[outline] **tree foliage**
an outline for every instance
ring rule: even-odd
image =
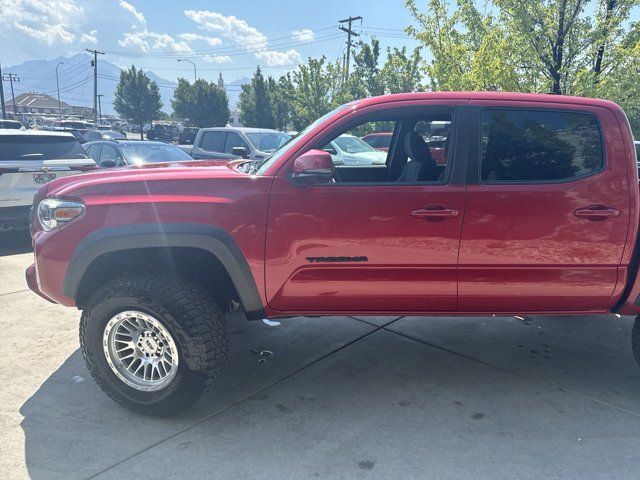
[[[541,92],[599,97],[614,100],[626,109],[635,128],[640,128],[640,89],[636,81],[640,67],[640,48],[637,21],[631,21],[631,13],[640,3],[635,0],[457,0],[454,5],[449,0],[428,0],[424,6],[415,0],[406,0],[406,4],[417,25],[407,28],[408,33],[420,41],[432,58],[423,61],[422,68],[428,79],[428,87],[433,90],[491,90]]]
[[[140,126],[141,133],[145,123],[151,122],[159,117],[160,111],[162,104],[158,86],[155,82],[150,80],[148,76],[141,70],[137,70],[133,64],[130,69],[121,71],[120,75],[120,79],[115,92],[114,108],[121,117],[134,124]]]
[[[345,73],[342,63],[329,61],[326,57],[310,58],[294,71],[280,77],[277,81],[273,77],[264,78],[258,67],[250,84],[243,85],[239,103],[242,121],[245,125],[284,130],[290,125],[297,130],[302,129],[319,117],[325,114],[339,105],[356,99],[385,94],[415,91],[419,88],[420,78],[420,55],[417,49],[409,55],[406,48],[387,50],[386,62],[382,65],[380,43],[373,38],[370,43],[360,42],[356,45],[353,57],[353,68],[349,79],[345,79]]]
[[[172,105],[176,116],[187,120],[190,125],[200,127],[226,126],[230,115],[228,98],[226,92],[215,83],[200,79],[192,83],[182,78],[180,78],[172,100]]]

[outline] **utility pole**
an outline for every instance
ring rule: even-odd
[[[0,64],[0,108],[2,111],[2,119],[6,119],[6,111],[5,104],[4,91],[3,82],[2,69]]]
[[[101,112],[101,98],[105,95],[101,94],[98,94],[97,96],[98,100],[98,104],[99,120],[99,124],[101,124],[102,117]]]
[[[61,118],[61,106],[60,93],[59,82],[58,73],[58,69],[60,65],[64,64],[64,62],[59,62],[56,66],[55,72],[56,74],[57,95],[58,103],[58,116],[60,120]]]
[[[339,29],[347,33],[347,44],[346,59],[345,78],[345,82],[349,77],[350,55],[352,46],[351,39],[352,36],[358,37],[360,35],[352,30],[352,22],[358,20],[362,22],[363,16],[351,17],[351,16],[346,19],[340,20],[338,22],[339,24],[349,23],[347,29],[343,26],[339,26]]]
[[[97,71],[98,73],[97,64],[97,58],[98,54],[103,55],[106,53],[95,50],[86,49],[87,52],[93,53],[94,57],[91,63],[94,69],[94,100],[93,105],[94,103],[93,112],[94,122],[97,123],[98,115],[98,104],[97,81]]]
[[[10,82],[12,99],[13,101],[13,114],[17,116],[17,109],[15,99],[13,84],[15,82],[19,82],[20,80],[18,75],[13,73],[5,73],[1,76],[3,80],[7,80]]]

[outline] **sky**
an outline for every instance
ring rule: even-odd
[[[171,81],[179,77],[193,79],[193,66],[177,59],[188,59],[196,64],[198,77],[215,81],[221,72],[227,82],[250,76],[258,65],[269,75],[278,76],[293,69],[307,58],[325,55],[331,60],[341,58],[345,50],[345,33],[338,30],[338,20],[352,16],[362,16],[363,20],[354,23],[361,39],[369,40],[373,34],[380,40],[383,48],[407,46],[411,49],[418,44],[402,32],[413,21],[402,0],[194,0],[178,1],[156,0],[0,0],[0,64],[10,66],[32,59],[51,59],[63,56],[69,57],[88,48],[105,52],[104,58],[121,67],[133,64]]]

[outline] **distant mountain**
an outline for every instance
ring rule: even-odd
[[[61,100],[73,105],[93,107],[93,69],[91,65],[92,56],[84,52],[69,58],[60,57],[50,60],[31,60],[15,66],[3,68],[3,72],[10,72],[18,74],[20,78],[19,82],[14,83],[14,91],[16,96],[26,92],[43,92],[56,98],[57,94],[55,70],[58,63],[63,62],[58,68]],[[103,114],[115,114],[113,105],[115,90],[121,71],[119,67],[99,57],[98,62],[98,93],[102,95],[101,104]],[[157,76],[152,72],[146,72],[149,77],[159,84],[163,105],[163,110],[171,112],[171,100],[175,83]],[[11,102],[11,94],[9,86],[5,81],[5,98],[7,102]]]

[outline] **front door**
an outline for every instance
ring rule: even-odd
[[[455,182],[455,166],[462,162],[454,141],[460,136],[454,108],[440,106],[407,113],[400,111],[392,118],[379,119],[360,113],[362,120],[347,119],[322,138],[312,148],[329,148],[333,141],[344,149],[343,156],[334,159],[337,165],[334,183],[311,186],[295,186],[288,177],[291,167],[275,179],[270,200],[266,252],[266,283],[268,302],[272,308],[285,312],[410,312],[451,311],[457,309],[457,288],[456,267],[465,201],[464,182]],[[389,152],[378,152],[360,138],[379,131],[394,133]],[[442,145],[443,141],[447,146],[445,165],[436,164],[429,147],[430,143]],[[412,136],[413,145],[407,145],[406,136]],[[424,162],[420,169],[410,162]]]
[[[607,124],[618,123],[608,110],[591,111],[575,109],[559,110],[557,104],[545,108],[541,104],[507,108],[496,103],[475,111],[481,131],[479,162],[475,167],[475,185],[469,185],[459,260],[459,302],[461,311],[480,312],[532,312],[600,310],[606,308],[615,289],[629,224],[629,205],[627,175],[619,129],[605,131]]]

